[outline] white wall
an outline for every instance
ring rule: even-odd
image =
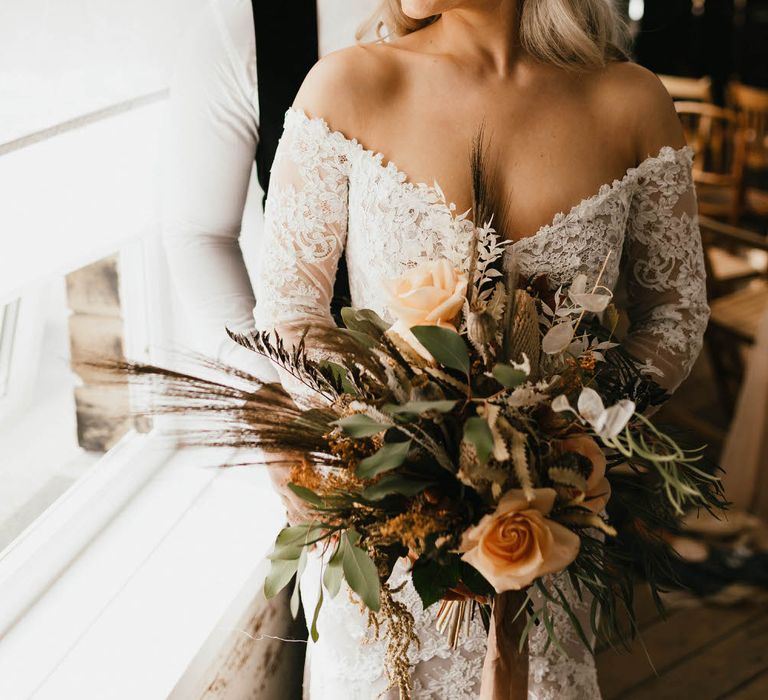
[[[3,0],[0,6],[0,144],[90,111],[164,87],[180,35],[186,24],[205,0]]]

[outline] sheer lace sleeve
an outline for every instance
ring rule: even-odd
[[[346,240],[349,166],[349,143],[340,133],[331,133],[323,120],[307,118],[303,113],[292,109],[287,112],[284,131],[274,161],[266,207],[261,257],[255,286],[256,304],[254,315],[257,329],[277,332],[288,345],[296,342],[305,329],[323,325],[333,325],[330,307],[337,267]],[[283,383],[295,396],[298,388],[283,377]]]
[[[655,377],[656,381],[670,391],[675,389],[686,377],[700,351],[709,313],[706,296],[704,264],[697,215],[697,203],[692,178],[692,151],[688,148],[677,150],[665,147],[658,158],[649,160],[647,168],[638,173],[637,187],[631,205],[627,230],[626,265],[630,333],[625,343],[626,349],[644,364],[652,366],[664,374]]]

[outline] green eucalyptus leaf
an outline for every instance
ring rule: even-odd
[[[363,414],[356,414],[339,419],[333,423],[341,427],[344,433],[354,438],[365,438],[383,432],[391,427],[391,424],[387,424],[381,423]]]
[[[399,475],[385,475],[381,480],[365,489],[362,493],[363,498],[372,501],[377,501],[392,495],[399,495],[407,497],[412,497],[424,490],[425,488],[434,482],[416,479],[412,479]]]
[[[312,540],[314,535],[321,530],[320,526],[310,523],[303,523],[303,524],[286,527],[281,530],[276,539],[276,545],[289,545],[304,544]]]
[[[456,331],[436,326],[416,326],[410,329],[414,335],[438,362],[447,367],[468,374],[470,367],[470,359],[466,344],[462,337]]]
[[[347,329],[344,332],[351,336],[356,341],[364,347],[368,349],[375,347],[377,343],[376,339],[368,334],[358,331]]]
[[[349,528],[346,532],[346,542],[350,543],[353,545],[357,545],[360,541],[362,539],[360,533],[354,528]]]
[[[298,558],[293,560],[275,560],[271,561],[270,570],[265,578],[264,587],[264,594],[267,599],[271,599],[284,588],[285,588],[298,570]]]
[[[290,609],[294,620],[298,615],[300,600],[300,583],[301,577],[305,569],[307,561],[307,550],[303,549],[297,564],[297,569],[294,587],[290,601]]]
[[[357,309],[350,307],[344,307],[341,311],[342,320],[348,330],[353,331],[367,335],[376,340],[380,339],[384,332],[389,329],[390,325],[378,316],[374,311],[367,309]]]
[[[321,497],[308,488],[292,483],[288,483],[287,486],[293,493],[303,500],[317,507],[322,507],[324,503]]]
[[[319,638],[319,634],[317,628],[317,623],[319,615],[324,599],[323,590],[321,586],[318,599],[313,616],[310,630],[310,634],[313,642],[317,642]]]
[[[529,376],[524,372],[508,365],[499,363],[493,367],[492,372],[495,379],[503,386],[507,388],[514,388],[525,382]]]
[[[285,528],[278,534],[274,548],[268,557],[270,560],[289,560],[298,559],[302,551],[308,543],[312,542],[322,534],[322,527],[317,525],[307,524],[302,524]]]
[[[421,414],[430,411],[435,411],[441,413],[448,413],[459,403],[455,400],[436,400],[434,401],[411,401],[403,405],[387,404],[382,408],[386,413],[397,414],[410,413]]]
[[[340,589],[341,583],[343,576],[343,569],[342,565],[345,542],[345,538],[340,538],[339,543],[333,555],[326,566],[323,576],[323,583],[331,598],[335,598]]]
[[[380,583],[376,566],[366,551],[354,545],[347,541],[344,548],[342,563],[344,576],[349,586],[360,598],[367,607],[374,612],[378,612],[380,608]],[[347,538],[346,532],[342,537]]]
[[[357,476],[364,479],[373,477],[396,468],[400,466],[405,460],[411,447],[411,440],[404,442],[386,443],[374,454],[362,460],[358,465],[356,471]]]
[[[487,421],[483,417],[476,416],[470,418],[465,422],[463,435],[465,440],[474,445],[477,452],[478,458],[481,464],[485,464],[493,451],[494,443],[493,435]]]

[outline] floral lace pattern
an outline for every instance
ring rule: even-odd
[[[396,278],[419,262],[444,257],[460,268],[466,264],[472,222],[447,202],[437,184],[412,183],[393,163],[383,164],[383,156],[330,129],[324,121],[291,108],[286,115],[285,130],[274,162],[257,284],[256,328],[275,329],[288,340],[307,324],[331,324],[330,303],[339,257],[346,254],[353,303],[388,317],[383,280]],[[567,284],[581,272],[594,282],[602,269],[601,283],[613,289],[622,271],[626,275],[631,332],[624,345],[640,360],[664,373],[659,381],[672,390],[686,375],[699,352],[708,315],[705,298],[704,269],[691,172],[692,150],[665,148],[536,232],[510,245],[524,276],[546,274],[553,284]],[[366,619],[342,591],[333,601],[326,600],[318,622],[320,641],[311,648],[306,692],[311,700],[389,697],[383,665],[383,644],[367,640]],[[477,697],[486,636],[479,622],[454,653],[434,628],[433,610],[424,612],[405,571],[399,572],[406,584],[401,594],[416,617],[421,647],[413,652],[414,698],[426,700],[463,700]],[[546,632],[534,629],[530,635],[529,700],[593,700],[600,697],[593,660],[577,639],[569,637],[570,623],[551,610],[570,657],[551,646],[545,649]],[[311,598],[319,593],[319,579],[305,574],[305,598],[311,615]],[[587,611],[590,601],[579,602],[572,593],[572,605]]]
[[[305,683],[305,699],[310,700],[335,700],[342,698],[398,700],[399,696],[397,689],[388,689],[388,679],[383,665],[386,643],[383,639],[375,639],[372,631],[367,626],[367,616],[351,597],[348,587],[344,585],[336,597],[330,600],[326,596],[318,621],[319,642],[311,646],[308,679]],[[457,650],[451,650],[445,636],[437,631],[435,624],[436,609],[424,610],[410,579],[407,564],[401,560],[396,567],[390,582],[393,587],[404,586],[396,597],[406,604],[414,616],[420,644],[410,649],[414,700],[473,700],[478,697],[480,675],[485,654],[486,634],[478,617],[473,621],[470,634],[463,636]],[[321,560],[319,556],[311,560],[302,578],[302,594],[306,615],[311,616],[318,596],[321,576]]]

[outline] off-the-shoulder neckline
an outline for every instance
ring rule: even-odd
[[[557,212],[550,223],[542,225],[535,233],[515,239],[513,245],[539,236],[546,232],[559,227],[570,220],[585,208],[594,206],[610,195],[622,189],[659,164],[694,159],[694,150],[688,146],[677,148],[670,146],[663,146],[656,155],[650,155],[637,165],[628,168],[623,176],[601,186],[598,191],[575,204],[567,211]],[[331,129],[327,121],[321,116],[309,116],[302,108],[290,107],[286,113],[286,120],[294,118],[305,124],[317,124],[326,136],[345,144],[373,162],[375,166],[390,173],[397,178],[401,185],[413,190],[426,192],[442,201],[451,213],[456,211],[455,203],[445,201],[443,193],[436,181],[433,185],[423,182],[412,181],[406,172],[402,170],[391,160],[386,160],[383,153],[366,148],[358,139],[346,135],[340,131]]]

